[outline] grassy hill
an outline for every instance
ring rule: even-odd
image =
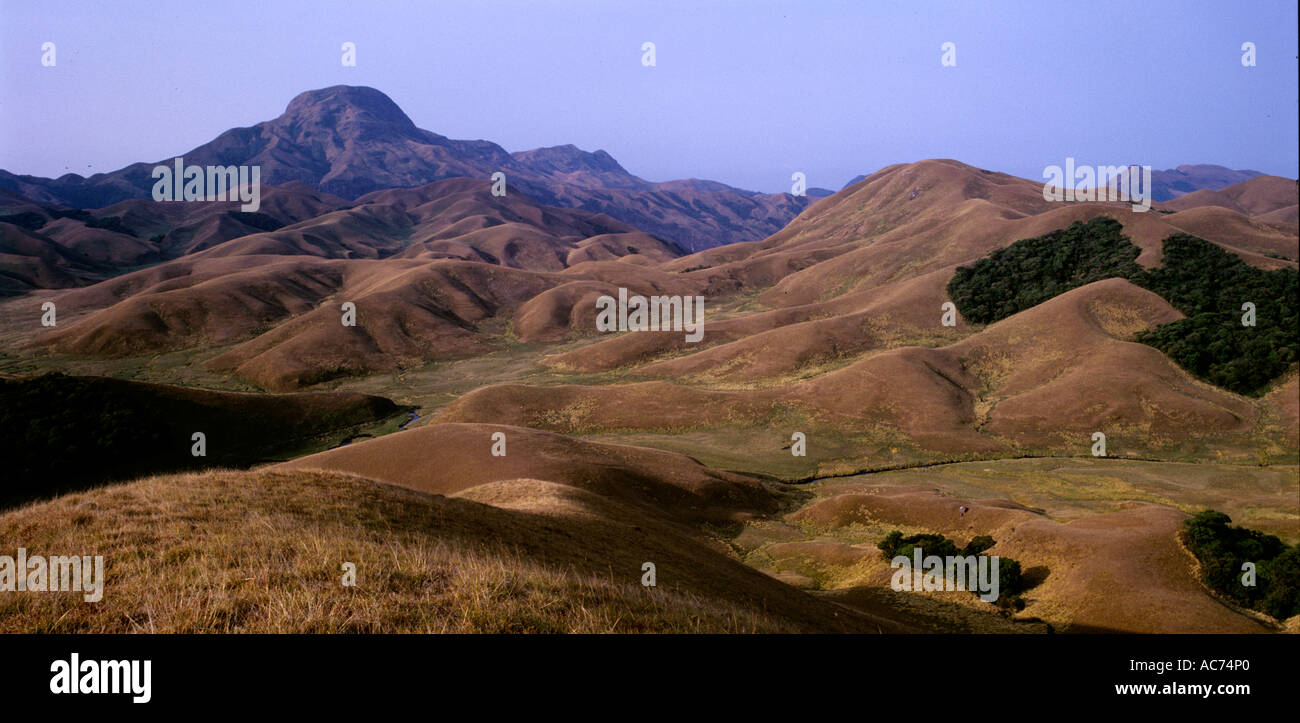
[[[105,593],[100,603],[84,603],[80,593],[0,596],[0,632],[168,632],[332,633],[519,632],[745,632],[876,631],[869,618],[787,587],[674,526],[578,488],[535,480],[501,482],[449,497],[390,486],[340,473],[294,471],[213,471],[151,478],[77,494],[0,514],[0,539],[21,539],[32,553],[59,554],[70,551],[105,555]],[[643,562],[657,564],[656,587],[641,585]],[[356,586],[342,585],[344,561],[356,564]]]

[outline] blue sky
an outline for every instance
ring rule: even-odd
[[[1159,169],[1200,162],[1298,176],[1297,5],[1294,0],[1177,2],[905,2],[789,0],[442,2],[82,2],[0,0],[0,169],[46,176],[109,171],[135,161],[157,161],[206,142],[226,129],[274,118],[302,90],[342,83],[373,86],[391,96],[419,126],[455,138],[487,138],[512,151],[568,143],[609,152],[631,172],[653,181],[697,176],[762,191],[789,190],[791,172],[804,171],[810,185],[837,189],[852,177],[895,163],[940,156],[1040,180],[1043,168],[1072,156],[1084,165],[1147,164]],[[357,43],[357,68],[340,65],[342,42]],[[1241,45],[1249,40],[1257,47],[1257,67],[1243,67]],[[657,67],[641,66],[641,44],[655,42]],[[55,42],[57,66],[41,66],[41,44]],[[956,43],[957,67],[940,65],[944,42]]]

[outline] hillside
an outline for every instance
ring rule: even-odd
[[[1233,487],[1233,494],[1214,489],[1197,465],[1162,467],[1119,460],[1048,460],[1027,478],[1023,461],[982,463],[982,472],[952,465],[817,482],[807,491],[708,468],[684,456],[649,449],[590,442],[541,431],[503,425],[445,423],[403,432],[279,464],[268,472],[348,474],[529,513],[565,514],[574,507],[537,492],[542,487],[599,508],[585,510],[591,517],[635,515],[638,531],[654,529],[656,538],[671,537],[671,529],[695,538],[702,527],[752,567],[872,618],[882,630],[1044,632],[1044,620],[1059,632],[1125,631],[1136,632],[1212,631],[1267,632],[1273,628],[1223,607],[1199,586],[1192,562],[1178,546],[1176,535],[1187,508],[1249,496],[1240,506],[1246,519],[1291,527],[1296,515],[1284,511],[1287,496],[1296,492],[1294,467],[1240,472],[1226,466],[1209,473]],[[888,591],[889,568],[873,544],[861,544],[873,531],[900,527],[968,538],[987,533],[1000,543],[993,552],[1023,561],[1033,573],[1028,607],[1010,617],[953,593],[918,597]],[[772,589],[766,603],[770,613],[799,599]],[[1051,509],[1032,509],[1005,498],[1007,490]],[[506,438],[505,456],[490,454],[496,433]],[[961,488],[952,482],[972,478],[984,489]],[[621,555],[624,544],[611,545],[602,557]],[[1127,490],[1116,488],[1115,479],[1133,480]],[[1115,505],[1115,498],[1144,502]]]
[[[419,188],[384,191],[362,197],[354,206],[266,232],[255,233],[53,298],[59,308],[91,312],[34,339],[35,345],[59,352],[106,357],[140,355],[200,346],[245,342],[213,363],[269,388],[286,390],[343,375],[392,369],[411,360],[460,356],[490,348],[495,342],[475,327],[507,313],[543,291],[583,278],[621,278],[620,273],[584,272],[567,279],[552,273],[619,260],[637,266],[681,255],[677,247],[602,215],[541,206],[520,195],[492,196],[487,181],[454,179]],[[344,300],[357,304],[359,323],[355,329],[342,327],[340,305]]]
[[[719,388],[670,373],[674,380],[593,386],[484,385],[441,409],[435,421],[508,423],[576,434],[649,434],[697,439],[689,453],[716,459],[713,439],[750,434],[764,442],[743,461],[731,461],[744,469],[770,469],[774,463],[793,477],[963,456],[1007,456],[1053,450],[1067,454],[1086,454],[1092,432],[1105,431],[1113,455],[1158,455],[1251,454],[1260,405],[1198,382],[1157,350],[1131,341],[1132,333],[1180,318],[1178,312],[1157,296],[1121,279],[1106,279],[1075,289],[943,347],[902,346],[868,353],[846,365],[778,385]],[[790,468],[788,441],[792,431],[804,431],[811,441],[808,459]],[[1276,454],[1295,453],[1295,439],[1271,433],[1263,442]],[[763,359],[762,334],[732,344],[754,343],[748,358]]]
[[[244,236],[275,230],[346,206],[344,200],[317,192],[300,183],[289,183],[282,186],[262,186],[262,207],[256,214],[240,211],[238,202],[186,203],[161,203],[150,200],[132,200],[88,210],[34,202],[10,190],[0,194],[0,297],[38,289],[84,286],[141,267],[152,266]]]
[[[202,473],[145,479],[0,514],[0,533],[9,538],[20,528],[28,549],[92,549],[108,558],[107,595],[98,605],[83,604],[78,594],[0,597],[0,631],[51,632],[862,632],[879,630],[876,619],[815,599],[745,567],[698,534],[579,488],[533,479],[503,479],[446,497],[394,487],[339,473],[264,471]],[[643,562],[657,565],[657,586],[641,586]],[[341,585],[343,562],[356,564],[357,586]]]
[[[1260,175],[1234,184],[1213,189],[1203,188],[1164,202],[1159,208],[1181,211],[1208,206],[1219,206],[1252,217],[1265,217],[1296,206],[1296,179]]]
[[[706,327],[708,344],[738,342],[742,345],[700,350],[661,369],[670,375],[684,369],[739,379],[775,376],[898,343],[952,338],[969,332],[962,317],[954,328],[937,325],[938,306],[947,299],[946,288],[956,270],[1020,239],[1034,238],[1103,216],[1115,219],[1140,252],[1135,262],[1146,269],[1160,264],[1163,240],[1188,228],[1259,269],[1296,268],[1298,233],[1261,223],[1228,209],[1213,209],[1215,223],[1189,223],[1184,214],[1135,213],[1125,203],[1056,203],[1043,201],[1040,183],[979,169],[951,160],[933,160],[888,167],[831,197],[819,201],[780,232],[760,243],[736,244],[683,257],[664,264],[663,269],[681,272],[712,298],[751,293],[761,306],[742,318],[726,317]],[[590,371],[618,369],[680,354],[682,347],[672,334],[619,336],[554,358],[555,366]],[[762,356],[744,348],[762,333]],[[787,361],[771,362],[771,354]]]
[[[1039,184],[944,159],[889,167],[818,203],[773,237],[683,256],[676,246],[601,214],[540,205],[521,193],[493,196],[485,180],[451,179],[416,188],[380,190],[306,220],[251,234],[83,288],[15,299],[3,333],[15,350],[9,369],[27,370],[57,363],[99,374],[121,369],[160,379],[145,360],[171,354],[194,378],[288,392],[321,384],[399,399],[442,421],[513,424],[573,434],[603,435],[692,454],[721,466],[798,479],[816,474],[970,456],[1081,452],[1093,432],[1105,430],[1117,454],[1170,458],[1289,459],[1297,453],[1294,432],[1273,390],[1289,364],[1283,354],[1245,376],[1216,362],[1204,367],[1159,336],[1173,323],[1204,324],[1206,305],[1241,304],[1197,291],[1194,299],[1177,297],[1179,270],[1160,289],[1168,299],[1107,277],[1158,278],[1166,241],[1186,233],[1173,223],[1205,206],[1172,213],[1135,213],[1124,204],[1044,202]],[[1079,222],[1113,225],[1122,271],[1109,261],[1067,284],[1047,285],[1016,303],[1013,317],[980,317],[960,298],[954,326],[939,323],[958,271],[1026,238],[1055,249],[1051,240]],[[700,344],[670,331],[597,335],[594,300],[621,288],[633,294],[704,295],[709,312]],[[1204,247],[1225,257],[1196,268],[1238,268],[1241,276],[1294,274],[1295,263],[1246,250],[1267,238],[1249,231],[1257,221],[1225,207],[1211,210],[1243,222],[1209,227]],[[1261,211],[1286,201],[1267,176],[1221,190]],[[792,459],[780,450],[796,429],[819,438],[808,459]],[[55,330],[33,325],[41,297],[57,302],[61,321]],[[1294,257],[1298,238],[1273,224],[1269,243]],[[1253,292],[1267,332],[1276,310]],[[356,304],[356,326],[342,324],[344,302]],[[756,451],[749,456],[734,453],[736,434]],[[1139,340],[1142,334],[1202,380]],[[1245,399],[1201,380],[1261,397]]]
[[[1033,586],[1027,591],[1028,604],[1019,616],[1036,617],[1051,624],[1056,632],[1229,633],[1266,633],[1278,628],[1224,607],[1196,579],[1191,558],[1176,540],[1184,515],[1161,505],[1130,503],[1117,510],[1087,515],[1073,520],[1059,520],[1001,498],[979,499],[937,492],[924,479],[914,486],[888,482],[884,480],[833,481],[818,485],[818,498],[791,516],[791,521],[820,530],[819,542],[789,541],[766,546],[764,556],[782,569],[811,571],[837,592],[833,599],[849,601],[867,594],[867,590],[886,587],[892,571],[873,545],[860,543],[890,529],[921,530],[965,540],[986,534],[998,542],[989,553],[1012,558],[1024,565]]]

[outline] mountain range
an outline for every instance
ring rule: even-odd
[[[693,250],[764,237],[780,229],[811,202],[808,196],[756,193],[709,181],[691,179],[655,183],[633,176],[605,151],[585,152],[570,144],[512,153],[489,141],[454,140],[420,128],[384,93],[369,87],[335,86],[298,94],[278,118],[249,127],[230,129],[210,142],[177,155],[192,165],[260,165],[262,181],[273,186],[298,182],[322,192],[350,200],[377,190],[418,186],[453,177],[490,178],[495,172],[505,173],[508,184],[544,204],[603,213]],[[168,160],[134,163],[116,171],[84,177],[71,173],[52,180],[0,171],[0,188],[10,189],[36,202],[94,209],[130,199],[151,199],[152,169]]]
[[[1236,170],[1213,164],[1185,164],[1172,169],[1151,171],[1152,200],[1158,202],[1168,201],[1185,194],[1204,189],[1217,190],[1264,174],[1251,170]],[[858,175],[842,187],[847,188],[865,179],[867,175]]]
[[[741,241],[760,240],[777,231],[811,203],[834,192],[813,187],[803,196],[757,193],[706,180],[646,181],[628,172],[606,151],[585,152],[570,144],[511,153],[489,140],[455,140],[420,128],[384,93],[369,87],[335,86],[298,94],[279,117],[250,127],[230,129],[211,141],[178,156],[195,165],[260,165],[264,182],[273,186],[298,182],[316,190],[350,200],[376,190],[417,186],[452,177],[490,178],[496,172],[506,173],[507,183],[544,204],[603,213],[693,251]],[[137,163],[112,172],[83,177],[72,173],[53,179],[0,171],[0,189],[12,190],[33,201],[84,209],[103,207],[126,200],[151,198],[153,168],[172,159]],[[1263,174],[1202,163],[1153,172],[1154,201],[1165,201],[1199,189],[1216,190]],[[865,175],[852,179],[845,188],[860,182]]]

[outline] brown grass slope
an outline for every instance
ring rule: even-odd
[[[536,480],[503,480],[450,497],[385,485],[343,474],[304,471],[212,472],[149,478],[0,514],[0,539],[20,540],[32,554],[93,553],[105,556],[106,582],[103,601],[88,604],[79,593],[8,594],[0,597],[0,632],[309,632],[785,632],[878,630],[870,618],[812,598],[748,568],[700,538],[623,505],[577,488]],[[657,587],[641,587],[641,564],[657,563]],[[356,564],[357,586],[341,585],[344,562]]]
[[[1156,349],[1129,340],[1135,332],[1183,317],[1160,297],[1121,279],[1108,279],[1076,289],[1000,322],[946,349],[979,378],[985,390],[982,399],[993,407],[987,413],[986,431],[1029,444],[1067,443],[1065,439],[1094,431],[1109,432],[1108,439],[1132,433],[1154,448],[1204,436],[1241,437],[1251,432],[1256,413],[1253,403],[1196,380]]]
[[[1195,381],[1155,349],[1129,341],[1135,332],[1181,316],[1162,299],[1123,280],[1112,279],[1083,286],[991,326],[952,345],[935,349],[903,347],[873,353],[847,366],[798,383],[761,389],[705,390],[661,381],[598,387],[498,385],[477,389],[446,406],[437,418],[444,421],[508,423],[574,433],[620,430],[680,430],[723,426],[783,428],[795,423],[844,431],[888,428],[917,444],[936,451],[981,453],[1048,447],[1084,452],[1090,433],[1105,430],[1114,445],[1129,444],[1146,448],[1174,448],[1208,438],[1244,438],[1252,432],[1257,412],[1254,403]]]
[[[1199,237],[1209,239],[1220,239],[1219,244],[1241,255],[1249,261],[1247,254],[1263,255],[1273,258],[1295,261],[1297,257],[1297,227],[1293,224],[1264,222],[1261,217],[1251,217],[1217,206],[1210,205],[1195,208],[1162,217],[1165,223]],[[1275,262],[1271,264],[1256,263],[1256,266],[1277,268],[1287,264]]]
[[[720,522],[777,510],[779,500],[757,480],[746,476],[712,470],[685,456],[645,448],[594,443],[535,429],[492,424],[435,424],[314,454],[279,465],[277,469],[318,469],[350,473],[437,494],[453,494],[483,484],[523,478],[538,479],[578,488],[667,519]],[[505,456],[492,456],[496,433],[505,434]]]
[[[1095,202],[1063,203],[1043,201],[1041,184],[975,169],[953,161],[926,161],[884,170],[809,209],[770,241],[780,238],[796,244],[826,243],[833,238],[857,241],[857,248],[787,276],[758,298],[772,306],[797,305],[969,262],[1020,239],[1032,237],[1101,215],[1112,216],[1123,224],[1125,232],[1142,251],[1137,262],[1149,266],[1159,264],[1161,240],[1180,230],[1156,213],[1137,213],[1128,204]],[[1282,263],[1253,251],[1265,240],[1242,240],[1243,226],[1201,228],[1205,239],[1222,244],[1252,263],[1270,269]],[[1277,233],[1269,228],[1266,237]]]
[[[54,241],[76,256],[95,264],[94,273],[87,275],[79,285],[114,276],[124,268],[148,266],[206,249],[237,238],[261,232],[268,225],[281,226],[316,217],[346,205],[342,199],[319,193],[298,182],[281,186],[262,185],[259,211],[248,214],[241,212],[239,202],[176,203],[144,200],[123,201],[100,209],[78,210],[38,204],[11,192],[0,200],[0,212],[22,216],[30,230]]]
[[[758,311],[751,322],[728,319],[707,325],[708,342],[736,342],[645,371],[655,374],[704,373],[743,380],[783,374],[816,363],[889,345],[881,333],[915,337],[935,317],[953,270],[1023,238],[1033,237],[1102,215],[1115,217],[1140,250],[1139,264],[1158,265],[1162,240],[1183,230],[1216,242],[1256,266],[1268,269],[1294,265],[1300,240],[1294,227],[1262,221],[1226,208],[1199,208],[1174,214],[1136,213],[1128,204],[1109,202],[1058,203],[1043,200],[1041,183],[974,168],[953,160],[929,160],[888,167],[839,193],[815,203],[781,231],[763,241],[711,249],[661,265],[697,282],[701,292],[714,297],[758,290],[757,300],[768,308],[798,310],[784,317]],[[670,334],[646,338],[609,340],[553,359],[556,366],[593,372],[648,362],[666,354],[693,351]],[[1252,208],[1264,209],[1286,200],[1274,198],[1290,181],[1260,178],[1239,185]],[[813,323],[752,341],[743,337],[787,324]],[[781,360],[754,353],[755,347],[774,352]],[[895,296],[898,302],[882,308],[882,299]],[[897,298],[905,282],[909,299]]]
[[[159,253],[157,245],[128,234],[105,229],[88,227],[83,222],[69,218],[60,218],[41,227],[40,232],[74,253],[102,264],[117,266],[134,266],[157,261]]]
[[[68,288],[78,286],[101,277],[106,271],[101,264],[81,253],[65,247],[47,236],[13,224],[0,222],[0,296],[15,296],[37,289]]]
[[[1062,632],[1216,633],[1263,633],[1271,630],[1251,617],[1239,613],[1216,600],[1195,577],[1193,557],[1182,549],[1177,537],[1186,515],[1176,510],[1152,504],[1130,503],[1119,510],[1062,522],[1001,499],[974,499],[945,495],[925,487],[872,488],[861,484],[832,487],[824,496],[791,515],[795,521],[832,533],[865,523],[940,533],[963,544],[978,535],[991,535],[997,543],[988,553],[1015,558],[1025,571],[1046,569],[1044,581],[1024,594],[1029,604],[1018,617],[1043,619]],[[887,585],[892,571],[875,549],[840,547],[841,552],[857,552],[835,562],[840,567],[854,568],[860,584]],[[851,599],[851,590],[842,594]]]
[[[405,364],[461,356],[491,348],[516,306],[567,280],[536,273],[581,266],[574,278],[608,278],[652,290],[657,285],[636,280],[655,273],[644,266],[679,254],[677,248],[595,213],[541,207],[517,192],[494,198],[486,181],[454,179],[419,188],[377,192],[359,199],[357,204],[273,231],[251,234],[181,258],[57,297],[55,301],[71,323],[34,336],[33,345],[64,353],[110,357],[154,353],[196,346],[247,342],[214,360],[214,368],[228,370],[267,388],[286,389],[339,376],[394,369]],[[341,301],[358,304],[358,326],[350,329],[339,324]],[[504,319],[486,332],[476,326],[499,315]],[[554,336],[554,329],[541,329],[529,335]],[[536,318],[555,319],[552,311]]]
[[[1297,180],[1265,175],[1252,178],[1217,190],[1201,189],[1161,203],[1159,207],[1178,211],[1207,206],[1220,206],[1248,216],[1256,217],[1266,215],[1285,208],[1296,206],[1300,201],[1300,193],[1297,189]]]
[[[943,269],[926,275],[891,283],[826,302],[723,321],[707,328],[706,335],[722,331],[739,333],[741,329],[754,329],[760,317],[779,317],[782,312],[798,311],[811,318],[751,333],[734,341],[681,357],[652,363],[635,370],[639,374],[662,378],[696,377],[742,382],[781,379],[804,370],[814,372],[824,365],[851,359],[868,351],[893,347],[921,338],[956,340],[970,331],[963,319],[954,328],[938,325],[942,303],[947,300],[944,289],[954,269]],[[588,353],[587,359],[598,359],[598,355]]]
[[[957,337],[969,331],[961,318],[955,328],[939,327],[934,323],[946,294],[935,280],[924,276],[836,297],[827,301],[751,312],[719,319],[707,309],[702,343],[687,343],[680,332],[652,332],[616,335],[578,349],[550,356],[543,363],[554,368],[598,371],[645,364],[634,371],[640,375],[659,377],[686,374],[749,380],[790,373],[802,367],[849,356],[915,335]],[[688,352],[681,358],[649,364],[659,356]],[[952,268],[933,272],[950,278]],[[594,297],[588,318],[594,323]]]
[[[346,376],[423,364],[426,360],[455,358],[489,350],[497,343],[492,335],[479,333],[478,324],[511,312],[526,300],[560,282],[554,276],[484,264],[449,260],[430,262],[395,259],[378,263],[353,277],[334,299],[356,304],[356,326],[343,326],[341,304],[324,305],[298,316],[211,360],[211,369],[228,370],[267,389],[285,390]]]
[[[130,356],[208,345],[238,344],[210,365],[266,388],[284,390],[346,376],[394,370],[501,349],[511,341],[563,343],[594,334],[595,300],[625,286],[633,294],[704,295],[727,311],[706,321],[704,345],[687,344],[682,333],[623,334],[554,355],[543,363],[561,372],[604,372],[628,367],[648,378],[692,378],[714,384],[770,386],[813,376],[882,350],[954,342],[972,331],[963,323],[948,329],[937,324],[952,271],[1018,239],[1036,236],[1103,213],[1118,218],[1141,251],[1139,263],[1156,264],[1162,239],[1184,228],[1219,243],[1266,269],[1294,264],[1296,237],[1279,224],[1268,224],[1221,207],[1198,207],[1172,214],[1136,213],[1122,203],[1054,203],[1042,200],[1042,184],[943,159],[891,166],[816,204],[769,239],[676,258],[676,247],[600,214],[541,206],[512,188],[504,197],[491,196],[488,180],[452,179],[417,187],[373,192],[344,208],[305,199],[300,191],[279,194],[323,214],[268,232],[252,233],[170,262],[56,296],[65,326],[28,332],[33,347],[86,356]],[[1271,207],[1275,188],[1258,182],[1239,195],[1253,208]],[[358,327],[338,324],[342,301],[359,304]]]
[[[135,286],[148,286],[98,311],[91,312],[35,337],[32,344],[60,352],[102,357],[117,357],[154,353],[199,345],[220,345],[238,341],[283,319],[310,311],[343,286],[345,269],[337,262],[307,257],[247,257],[233,260],[184,258],[167,268],[156,268],[56,297],[57,307],[69,316],[84,308],[82,300],[109,299]]]

